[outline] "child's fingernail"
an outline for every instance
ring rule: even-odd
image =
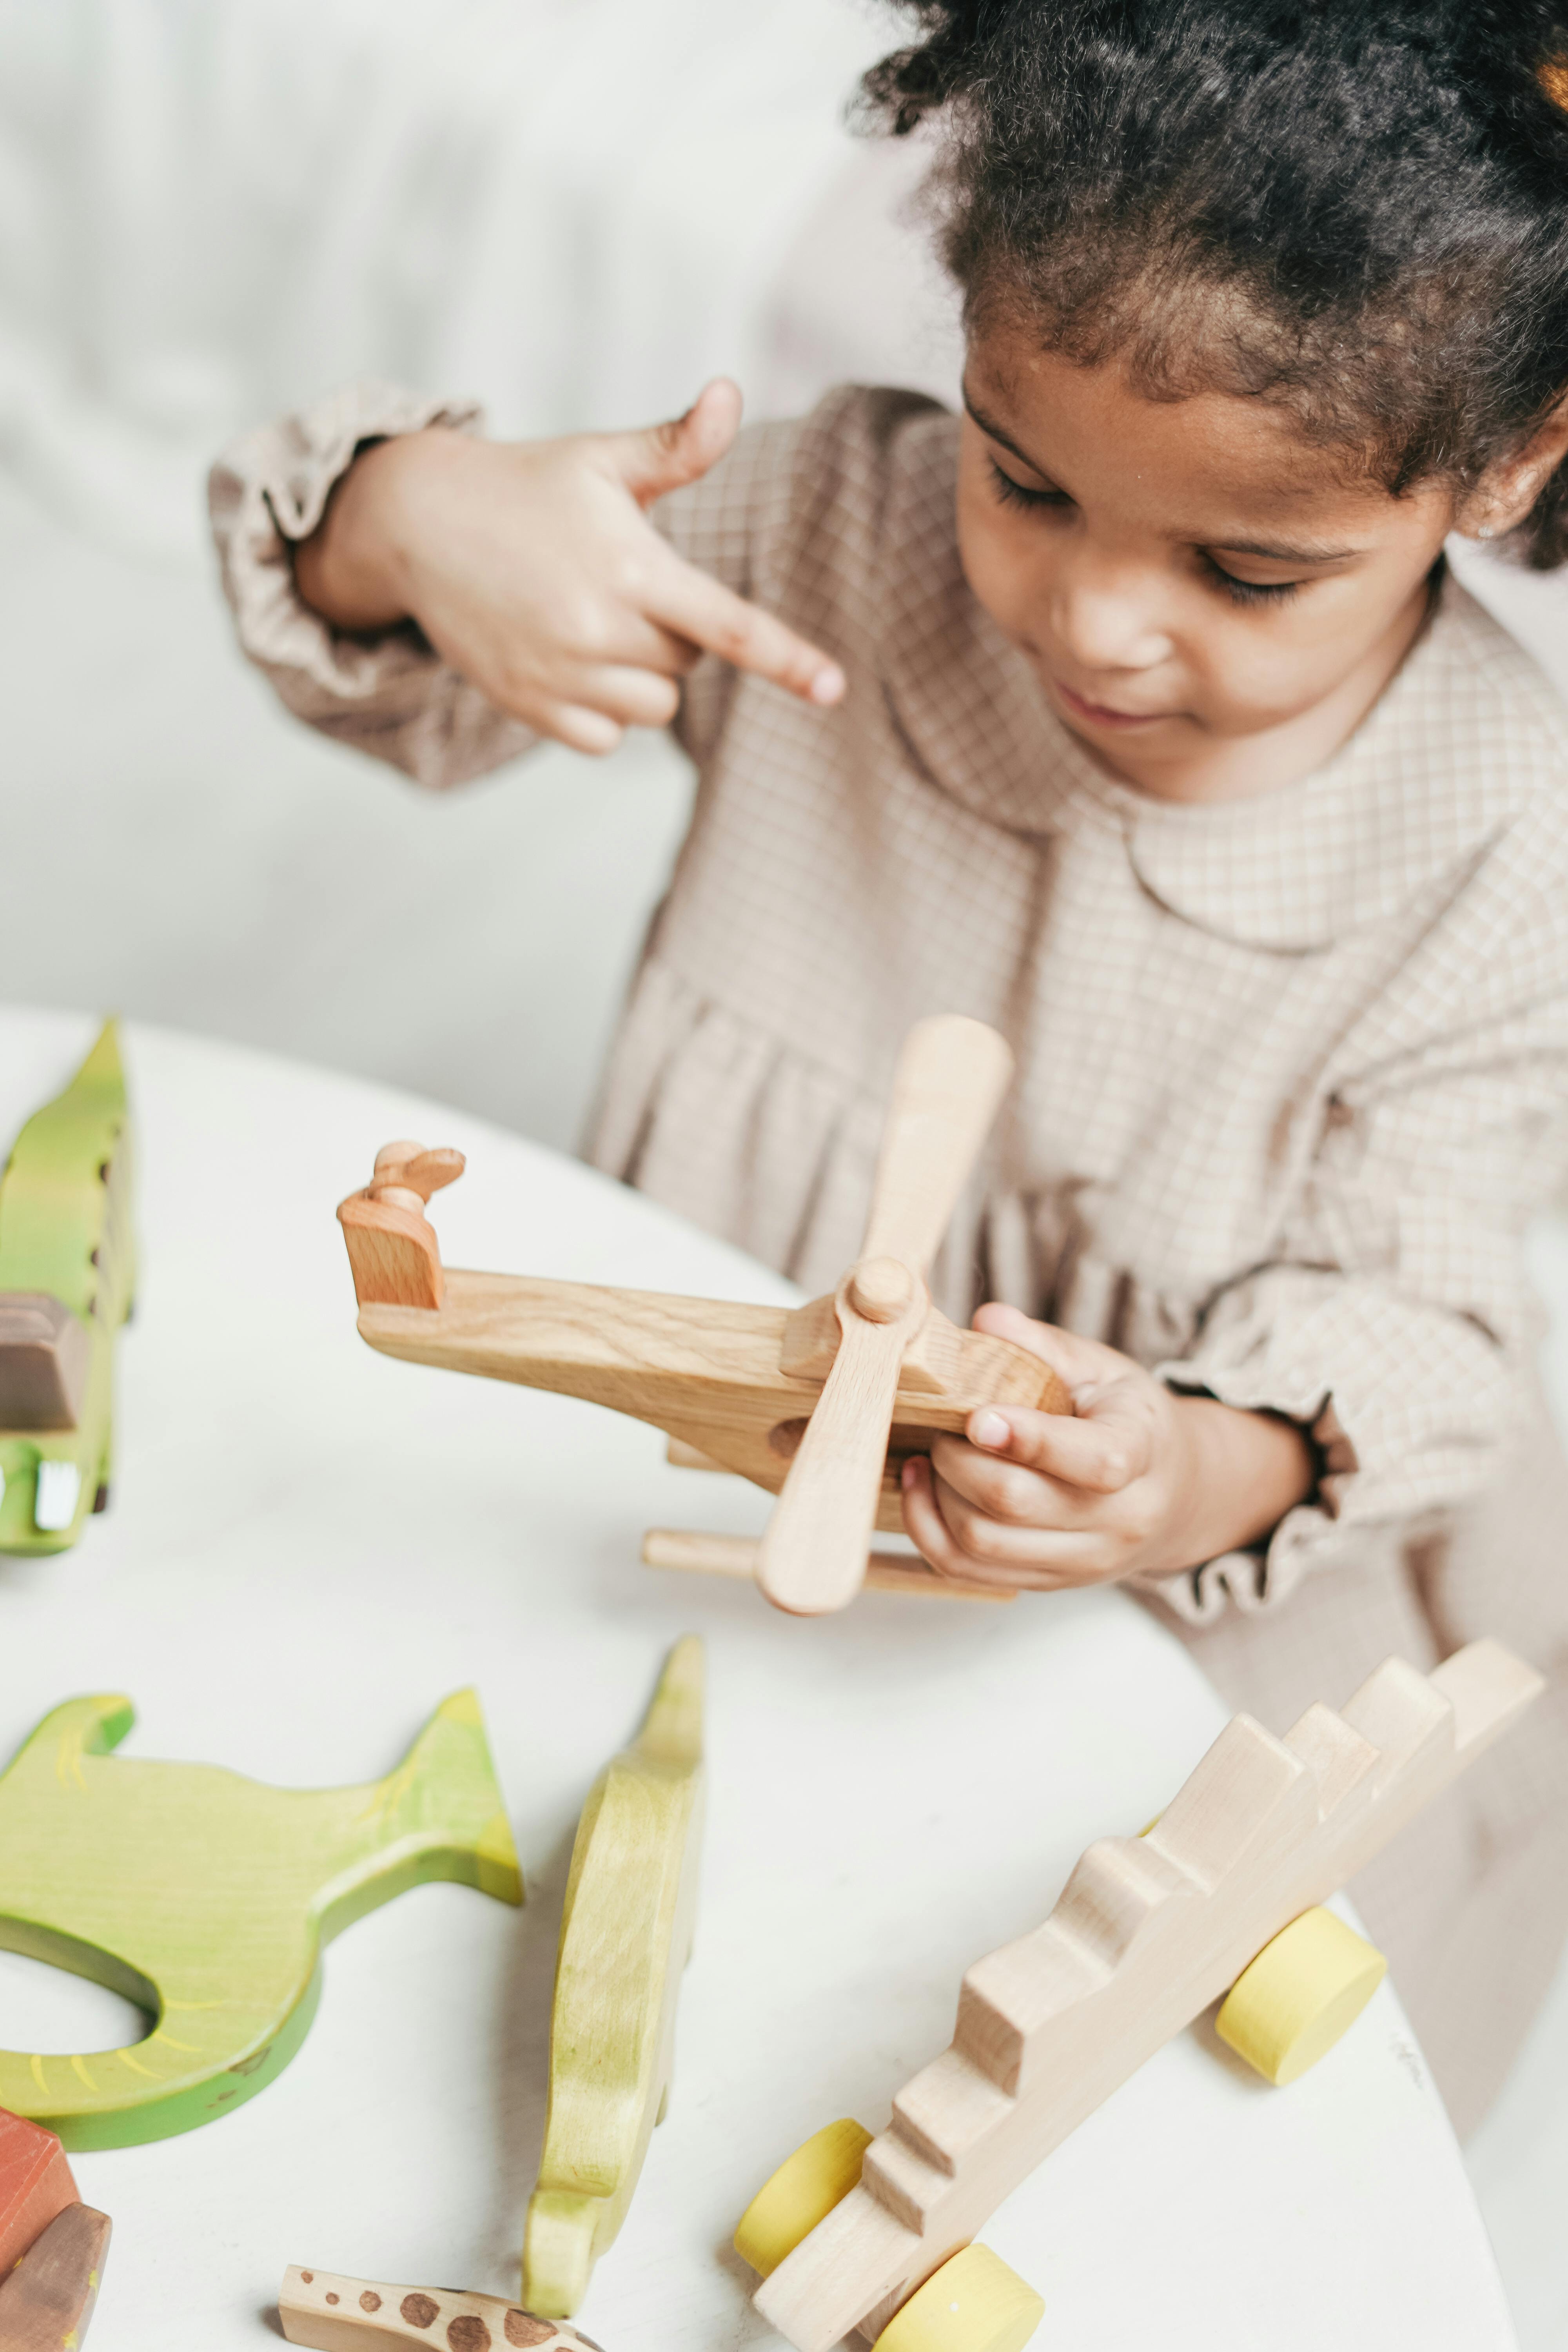
[[[835,666],[829,665],[818,671],[812,683],[811,697],[815,702],[824,705],[833,704],[842,698],[846,688],[846,679],[843,672]]]
[[[905,1459],[900,1475],[900,1482],[903,1488],[910,1489],[915,1485],[918,1475],[914,1457]]]
[[[1010,1425],[1001,1414],[993,1411],[982,1411],[976,1414],[972,1426],[972,1439],[974,1444],[998,1449],[1006,1444],[1011,1435]]]

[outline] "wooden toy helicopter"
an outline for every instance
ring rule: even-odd
[[[1163,1814],[1140,1837],[1103,1839],[1085,1852],[1044,1926],[978,1962],[963,1979],[952,2045],[897,2094],[889,2129],[875,2139],[850,2118],[828,2126],[798,2149],[760,2191],[737,2229],[735,2248],[763,2277],[756,2307],[797,2352],[826,2352],[855,2329],[883,2352],[1021,2352],[1045,2308],[1034,2291],[973,2236],[1005,2197],[1121,2083],[1223,1994],[1216,2032],[1272,2083],[1291,2082],[1329,2051],[1357,2017],[1385,1972],[1383,1958],[1321,1904],[1514,1721],[1543,1687],[1541,1677],[1493,1641],[1479,1641],[1453,1655],[1426,1678],[1398,1659],[1386,1660],[1339,1713],[1315,1704],[1280,1741],[1243,1714],[1231,1722]]]
[[[899,1471],[939,1431],[960,1432],[977,1406],[1000,1402],[1070,1412],[1067,1390],[1047,1365],[1009,1342],[960,1329],[932,1307],[924,1277],[1006,1088],[1013,1057],[997,1034],[973,1020],[945,1015],[917,1024],[900,1052],[862,1253],[832,1293],[795,1311],[441,1267],[436,1236],[423,1212],[433,1192],[462,1173],[462,1155],[401,1141],[383,1147],[370,1185],[340,1204],[365,1341],[388,1355],[580,1396],[662,1427],[684,1458],[740,1474],[780,1496],[755,1558],[755,1580],[771,1602],[800,1615],[842,1609],[866,1581],[871,1529],[902,1529]],[[944,1580],[903,1561],[889,1580],[941,1588]]]
[[[110,1464],[114,1339],[130,1311],[134,1279],[131,1137],[116,1026],[110,1021],[65,1091],[34,1115],[21,1130],[0,1183],[0,1552],[51,1553],[73,1545],[88,1515],[107,1505]]]

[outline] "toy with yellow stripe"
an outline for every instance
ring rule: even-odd
[[[275,2078],[302,2042],[321,1995],[322,1947],[342,1928],[418,1883],[454,1879],[515,1905],[522,1900],[521,1878],[475,1693],[464,1690],[444,1701],[396,1769],[377,1782],[321,1790],[283,1790],[211,1766],[121,1758],[113,1753],[134,1720],[128,1698],[93,1696],[65,1702],[39,1723],[0,1779],[0,1945],[91,1978],[142,2008],[151,2021],[146,2037],[121,2049],[71,2055],[0,2050],[0,2107],[48,2126],[68,2149],[96,2149],[160,2139],[233,2111]]]

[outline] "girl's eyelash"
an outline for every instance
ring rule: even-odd
[[[1210,581],[1239,606],[1285,603],[1298,593],[1300,583],[1262,583],[1247,582],[1228,572],[1205,552],[1200,551],[1200,562]],[[992,457],[989,464],[994,493],[1001,504],[1023,510],[1059,509],[1073,504],[1067,493],[1058,489],[1034,489],[1018,483]]]
[[[989,463],[994,492],[1001,503],[1022,509],[1059,509],[1073,503],[1066,493],[1056,489],[1032,489],[1016,481],[991,457]]]
[[[1244,606],[1266,603],[1279,604],[1289,600],[1298,593],[1301,583],[1260,583],[1243,581],[1226,571],[1206,553],[1200,553],[1200,562],[1211,582],[1222,589],[1234,604]]]

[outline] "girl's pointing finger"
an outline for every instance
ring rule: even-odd
[[[648,600],[649,617],[739,667],[761,675],[806,701],[826,706],[841,700],[847,683],[838,665],[773,616],[733,593],[721,583],[672,555],[658,577]]]

